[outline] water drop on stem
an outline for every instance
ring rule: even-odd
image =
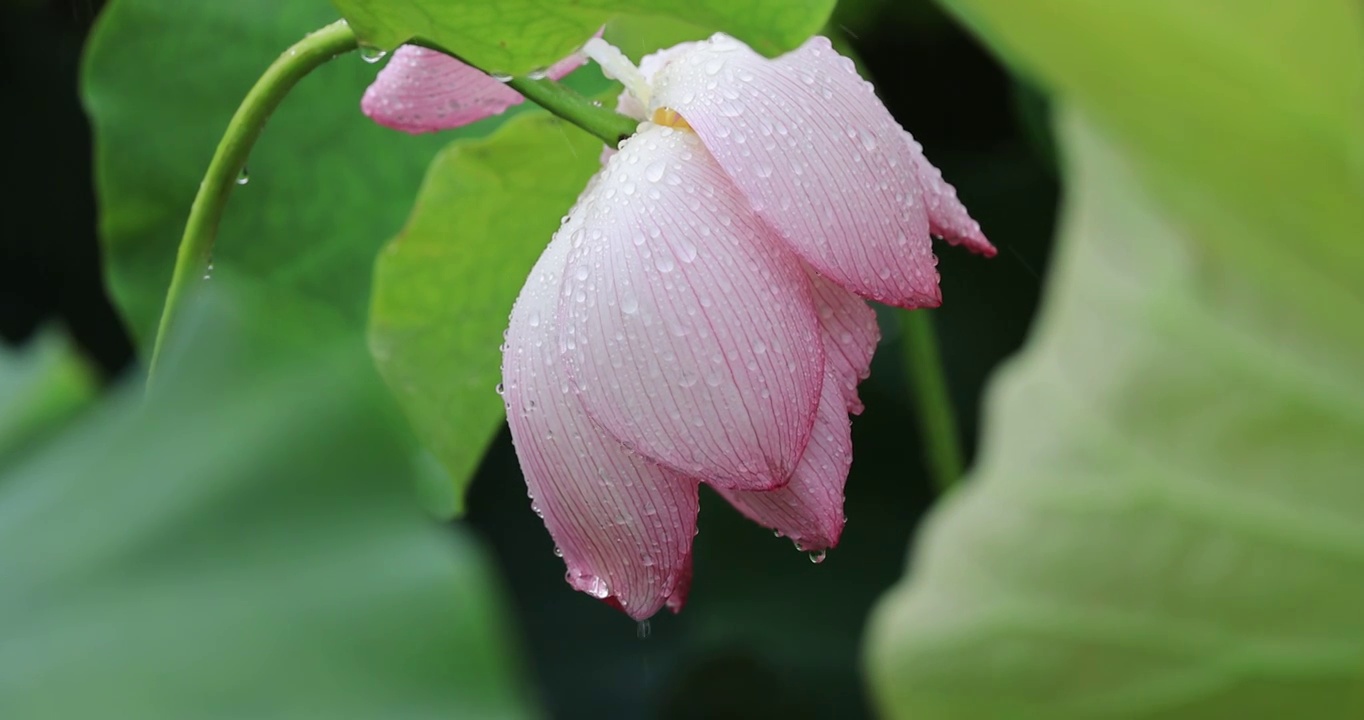
[[[359,46],[359,54],[364,62],[372,64],[378,62],[387,56],[388,52],[377,47],[365,45]]]
[[[244,165],[240,170],[236,178],[236,185],[247,185],[250,179],[248,167]]]

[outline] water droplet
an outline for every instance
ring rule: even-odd
[[[808,554],[810,561],[815,564],[821,564],[825,559],[827,554],[827,550],[819,550],[817,551],[813,551]]]
[[[498,395],[503,395],[505,391],[504,383],[498,383],[495,388]]]
[[[718,58],[712,58],[705,63],[703,67],[706,74],[711,75],[717,75],[724,66],[724,61]]]
[[[208,280],[211,279],[214,268],[214,263],[210,260],[205,267],[205,271],[203,277],[204,280]]]
[[[679,259],[685,263],[689,263],[695,260],[698,254],[696,246],[684,238],[679,241],[676,249]]]
[[[868,152],[872,152],[878,147],[874,135],[869,131],[862,128],[859,132],[859,137],[862,147]]]
[[[759,178],[769,178],[773,173],[773,167],[769,164],[763,163],[756,166],[755,171]]]
[[[548,68],[538,68],[531,71],[527,74],[527,77],[532,80],[542,80],[548,78]]]
[[[671,253],[665,252],[659,252],[655,257],[655,266],[660,272],[667,273],[672,271],[675,266]]]
[[[249,181],[249,172],[247,166],[244,165],[240,170],[236,178],[236,185],[246,185]]]
[[[638,622],[637,627],[637,638],[642,640],[650,638],[651,628],[650,621],[646,619]]]
[[[656,161],[648,166],[645,171],[645,177],[651,182],[657,182],[661,180],[665,174],[666,166],[664,162],[660,161]]]
[[[493,79],[499,82],[504,83],[510,82],[513,78],[513,76],[508,74],[489,74]]]
[[[364,62],[372,64],[378,62],[387,56],[387,51],[374,46],[364,45],[359,46],[359,54]]]
[[[627,295],[621,300],[620,309],[624,314],[631,315],[635,314],[639,308],[639,304],[637,298],[633,295]]]
[[[561,548],[557,546],[555,546],[553,551],[555,556],[561,558],[563,557],[563,552]]]

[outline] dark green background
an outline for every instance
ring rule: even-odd
[[[868,411],[854,422],[856,456],[848,488],[848,523],[843,542],[819,567],[706,492],[696,545],[696,575],[690,602],[682,616],[656,616],[647,640],[626,617],[567,587],[549,537],[529,506],[505,431],[489,452],[469,495],[467,523],[488,542],[514,604],[513,615],[544,704],[552,717],[855,717],[868,714],[858,656],[867,610],[902,573],[907,541],[933,495],[920,460],[917,429],[902,378],[895,313],[883,314],[884,341],[863,392]],[[990,262],[944,247],[941,253],[945,306],[935,313],[964,436],[974,438],[981,387],[991,370],[1018,347],[1029,326],[1047,263],[1057,191],[1041,99],[1021,89],[982,49],[927,2],[843,2],[833,23],[865,61],[892,113],[917,136],[1002,252]],[[89,133],[75,93],[80,44],[98,10],[98,1],[61,0],[0,4],[0,68],[10,100],[0,120],[10,191],[0,196],[0,332],[10,344],[23,344],[47,320],[60,321],[109,378],[130,369],[131,345],[102,292],[90,174]]]

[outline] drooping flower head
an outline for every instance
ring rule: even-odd
[[[689,586],[699,483],[707,483],[748,517],[818,554],[837,543],[843,526],[843,487],[852,458],[849,414],[862,411],[855,388],[867,374],[879,333],[868,299],[908,308],[938,306],[940,297],[930,234],[990,256],[995,251],[916,142],[897,124],[849,62],[818,36],[788,55],[768,60],[726,35],[645,57],[638,69],[598,39],[585,50],[627,88],[618,109],[641,121],[637,133],[606,158],[533,269],[511,315],[503,361],[504,397],[513,440],[534,503],[566,562],[568,583],[643,620],[664,606],[680,609]]]

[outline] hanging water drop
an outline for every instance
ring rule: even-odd
[[[249,181],[249,172],[247,166],[243,165],[236,178],[236,185],[246,185]]]
[[[548,68],[538,68],[531,71],[527,74],[527,77],[532,80],[545,80],[548,76]]]
[[[491,74],[491,77],[499,82],[504,83],[510,82],[513,78],[513,76],[509,74]]]
[[[387,56],[388,52],[375,46],[365,45],[359,46],[359,54],[364,62],[372,64],[378,62]]]
[[[826,559],[827,550],[819,550],[817,551],[811,551],[808,555],[811,562],[815,564],[820,564]]]

